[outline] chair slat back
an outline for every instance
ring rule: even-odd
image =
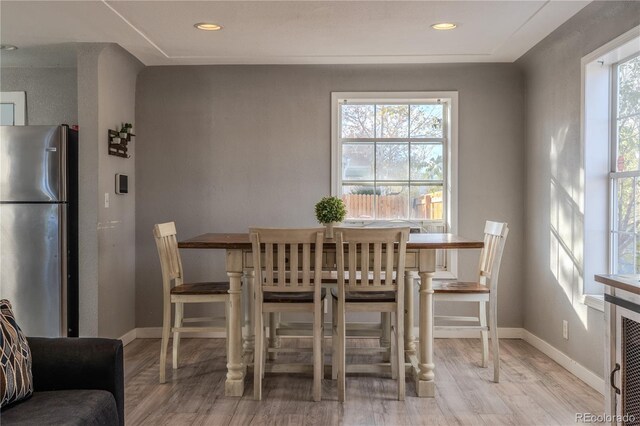
[[[182,281],[183,277],[183,270],[176,237],[177,233],[174,221],[155,225],[154,226],[153,232],[160,260],[163,278],[163,284],[167,292],[171,286],[171,281]]]
[[[340,228],[336,230],[336,246],[338,286],[346,291],[394,291],[403,286],[407,242],[410,228],[405,228]]]
[[[484,246],[480,254],[479,269],[479,282],[485,285],[489,284],[492,291],[496,291],[501,261],[509,229],[506,223],[487,221],[485,225],[484,235]]]
[[[254,268],[258,284],[262,282],[261,291],[274,292],[306,292],[313,291],[320,295],[322,279],[322,260],[325,228],[288,229],[251,228],[250,233],[252,245]],[[262,254],[264,251],[264,263]]]

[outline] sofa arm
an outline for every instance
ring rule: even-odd
[[[80,389],[87,389],[106,390],[113,394],[117,406],[120,425],[124,425],[124,383],[123,360],[123,346],[120,340],[96,338],[45,338],[33,337],[27,338],[32,354],[32,367],[34,386],[34,392],[42,391]]]

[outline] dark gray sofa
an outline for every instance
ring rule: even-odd
[[[124,394],[123,349],[121,340],[93,338],[28,338],[33,360],[34,395],[28,399],[4,408],[0,414],[0,424],[5,425],[124,425]]]

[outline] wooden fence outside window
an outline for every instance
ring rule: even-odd
[[[402,195],[353,194],[346,194],[341,197],[346,206],[348,219],[407,219],[430,220],[443,220],[443,202],[442,191],[418,197],[412,198],[409,207],[406,197]],[[374,214],[377,205],[377,216]]]

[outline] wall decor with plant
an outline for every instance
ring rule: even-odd
[[[133,131],[133,127],[131,123],[122,123],[120,130],[108,130],[108,154],[125,158],[130,158],[128,151],[128,143],[132,141],[132,137],[134,137]]]

